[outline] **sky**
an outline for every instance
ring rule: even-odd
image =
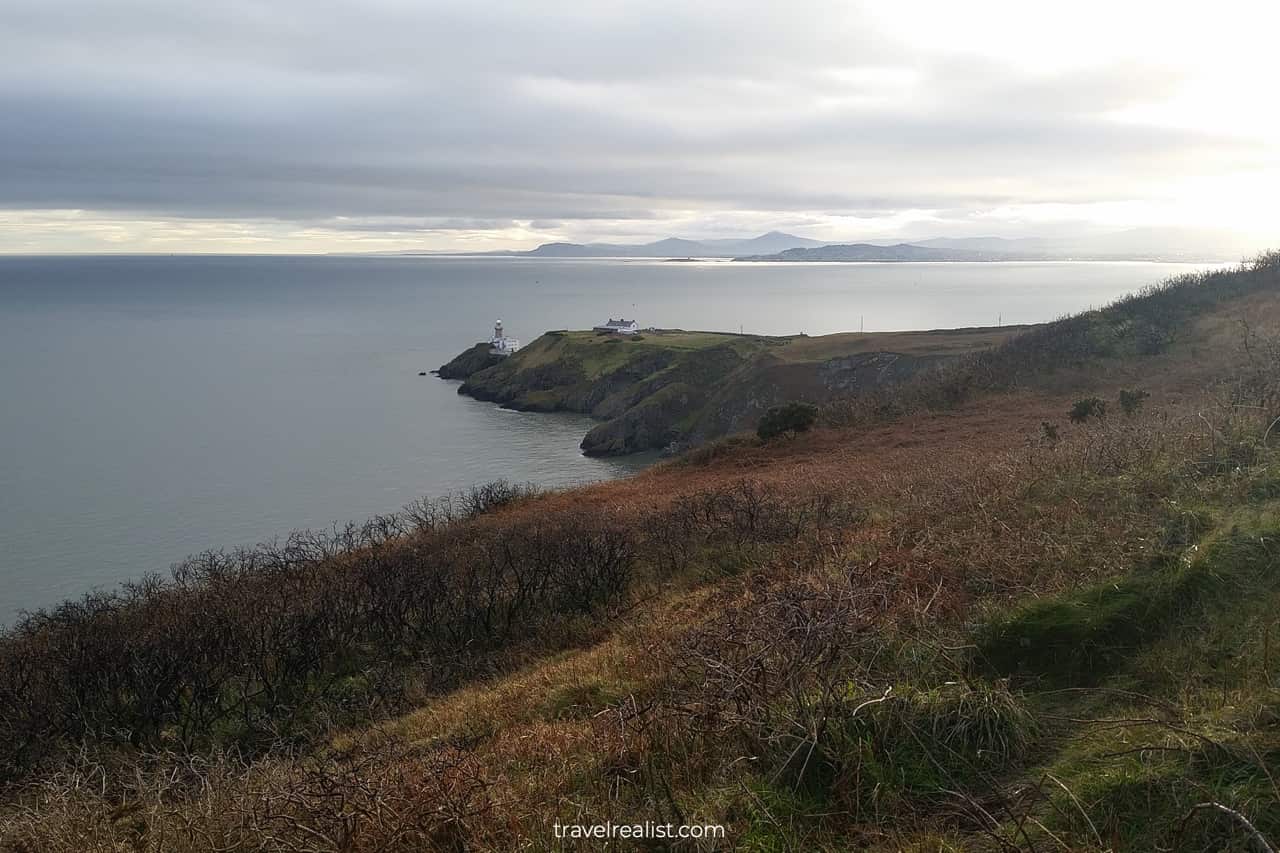
[[[1228,236],[1245,246],[1280,246],[1280,113],[1274,107],[1280,3],[1224,1],[1207,4],[1076,0],[1073,4],[816,0],[715,2],[339,0],[0,0],[0,253],[462,251],[529,248],[550,240],[640,242],[676,235],[693,239],[748,236],[776,229],[831,242],[947,236],[1074,236],[1133,228],[1177,228]]]

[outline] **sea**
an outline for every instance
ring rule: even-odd
[[[242,545],[397,510],[408,502],[498,479],[558,488],[626,475],[654,462],[654,456],[586,459],[577,446],[592,422],[583,416],[516,413],[457,395],[458,383],[423,375],[490,334],[500,318],[508,335],[530,341],[548,329],[585,328],[621,316],[646,326],[770,334],[878,331],[1041,322],[1096,306],[1201,265],[1131,262],[757,264],[710,261],[401,256],[0,256],[0,625],[12,623],[21,613],[156,572],[198,551]]]

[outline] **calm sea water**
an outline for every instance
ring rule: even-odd
[[[636,317],[642,325],[769,333],[886,330],[1043,321],[1107,301],[1189,267],[1146,263],[912,264],[758,265],[635,261],[365,257],[164,257],[0,258],[0,625],[19,612],[150,572],[205,548],[253,543],[295,530],[395,510],[411,500],[499,478],[554,487],[621,475],[649,461],[582,458],[577,444],[591,423],[582,417],[518,414],[457,396],[456,384],[419,376],[488,334],[499,316],[509,333],[528,341],[547,329],[588,327],[610,316]]]

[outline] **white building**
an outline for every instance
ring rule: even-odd
[[[505,336],[501,320],[500,319],[495,322],[494,334],[490,341],[490,348],[489,352],[494,355],[508,356],[520,349],[520,340]]]
[[[637,334],[640,330],[636,321],[621,319],[615,320],[610,318],[606,324],[599,325],[595,326],[593,330],[597,332],[605,332],[629,335]]]

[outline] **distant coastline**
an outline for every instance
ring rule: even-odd
[[[1252,251],[1240,242],[1221,238],[1205,239],[1178,229],[1133,229],[1083,238],[1062,239],[1042,237],[978,237],[895,240],[866,239],[855,242],[826,242],[773,230],[753,238],[693,240],[673,237],[642,244],[550,242],[529,250],[508,250],[464,253],[396,252],[378,254],[468,257],[630,260],[650,259],[676,263],[716,260],[742,262],[1049,262],[1092,261],[1214,263],[1241,261]]]

